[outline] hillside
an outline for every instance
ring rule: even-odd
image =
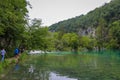
[[[109,3],[107,3],[102,6],[91,11],[85,15],[75,16],[77,17],[72,18],[67,20],[61,21],[50,26],[49,29],[51,31],[61,31],[61,30],[67,33],[68,32],[75,32],[81,34],[88,33],[94,31],[94,29],[96,29],[98,27],[101,20],[102,19],[103,19],[105,24],[107,25],[104,25],[108,27],[111,23],[120,19],[120,0],[111,0],[111,2]]]

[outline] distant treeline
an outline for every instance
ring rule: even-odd
[[[96,40],[88,44],[95,43],[93,44],[96,44],[90,47],[98,48],[98,50],[103,49],[120,49],[120,0],[111,0],[111,2],[110,3],[106,3],[102,6],[91,11],[85,15],[81,15],[74,18],[69,19],[67,20],[61,21],[50,26],[49,29],[52,32],[56,32],[71,33],[75,33],[80,37],[89,37],[87,38],[92,39]],[[85,40],[84,41],[85,43]]]
[[[81,30],[81,28],[85,29],[89,27],[94,27],[94,28],[98,27],[101,17],[102,18],[105,20],[106,24],[106,26],[108,26],[115,21],[116,21],[120,20],[120,0],[113,0],[109,3],[106,3],[102,6],[98,8],[97,8],[94,10],[89,12],[88,14],[84,15],[77,16],[74,18],[69,19],[67,20],[61,21],[50,26],[49,29],[51,31],[59,31],[64,30],[66,32],[78,32],[80,28]]]

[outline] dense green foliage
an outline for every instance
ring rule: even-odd
[[[85,15],[77,16],[77,17],[62,21],[55,24],[51,25],[49,29],[51,30],[49,31],[57,31],[64,30],[66,32],[79,32],[77,31],[81,28],[85,28],[83,29],[90,27],[97,27],[99,23],[100,20],[98,19],[104,18],[108,26],[109,23],[110,25],[112,21],[113,22],[120,19],[120,14],[119,16],[120,12],[120,7],[119,9],[120,5],[120,0],[113,0],[109,3],[107,3],[100,7],[101,8],[96,8],[95,10],[91,11],[87,14]]]
[[[65,33],[59,32],[55,32],[51,35],[54,35],[51,37],[52,41],[52,45],[51,43],[52,46],[50,47],[53,47],[52,50],[61,51],[73,51],[74,52],[88,50],[93,50],[96,45],[97,47],[97,43],[96,39],[92,38],[91,38],[88,36],[79,36],[75,33]]]
[[[16,47],[20,48],[29,49],[38,49],[45,50],[48,46],[45,44],[49,44],[49,38],[47,37],[49,32],[48,33],[48,28],[44,27],[42,29],[41,24],[41,20],[37,19],[35,19],[31,20],[31,25],[28,19],[29,17],[28,18],[28,13],[27,6],[30,6],[29,2],[28,2],[25,0],[3,0],[1,1],[0,2],[0,48],[3,48],[4,47],[7,53],[6,56],[9,57],[13,56],[14,52],[13,51]]]
[[[27,16],[27,12],[28,12],[26,8],[27,4],[26,0],[3,0],[1,1],[0,2],[0,46],[3,47],[7,48],[8,49],[14,47],[12,46],[16,47],[14,46],[19,46],[21,41],[22,41],[22,36],[25,30],[24,28],[25,28],[26,21],[25,17]]]
[[[110,25],[109,34],[109,39],[110,41],[109,42],[110,46],[108,47],[113,48],[115,48],[120,49],[120,20],[114,22]]]
[[[29,44],[28,42],[28,47],[31,49],[39,49],[44,50],[48,48],[50,41],[49,43],[50,39],[49,41],[49,35],[48,28],[46,27],[41,27],[41,20],[39,19],[33,19],[31,23],[32,23],[28,28],[28,34],[29,32],[28,37],[29,37],[28,40]]]
[[[102,6],[98,8],[94,9],[96,10],[91,11],[87,14],[85,15],[77,16],[77,17],[62,21],[59,22],[50,26],[49,29],[50,31],[55,32],[63,32],[63,34],[69,33],[73,33],[73,32],[77,34],[80,38],[79,37],[79,41],[83,41],[76,45],[79,45],[79,47],[86,48],[90,50],[93,49],[99,50],[100,52],[100,50],[109,49],[120,49],[120,43],[119,39],[120,29],[119,31],[120,23],[120,0],[111,0],[111,2],[110,3],[106,3]],[[87,36],[89,40],[84,39],[85,40],[81,40],[81,36]],[[89,45],[88,42],[90,39]],[[86,43],[86,46],[83,46],[85,45]],[[80,43],[83,43],[83,45],[82,44]],[[86,40],[87,42],[85,42]]]

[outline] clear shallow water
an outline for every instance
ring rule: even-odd
[[[1,80],[120,80],[120,59],[119,55],[97,54],[70,54],[64,55],[59,54],[55,55],[54,54],[52,55],[30,55],[29,57],[24,63],[20,64],[20,63],[15,65],[9,70],[7,74],[2,76],[0,79]]]

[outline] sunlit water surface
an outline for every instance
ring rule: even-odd
[[[19,63],[13,66],[7,73],[8,74],[3,74],[0,76],[0,80],[120,80],[120,58],[118,54],[116,55],[110,55],[110,53],[106,54],[93,54],[89,53],[79,54],[64,54],[57,53],[59,54],[41,55],[29,55],[28,59],[23,63]]]

